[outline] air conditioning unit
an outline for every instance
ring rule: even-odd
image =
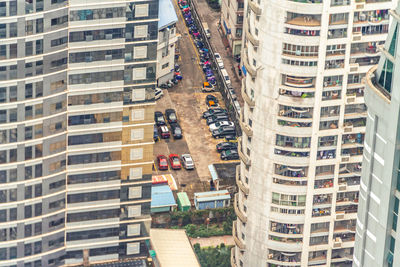
[[[357,72],[359,68],[359,65],[357,64],[350,64],[350,72]]]
[[[350,126],[345,126],[344,129],[344,133],[349,133],[353,131],[353,126],[352,125]]]
[[[354,103],[356,99],[356,96],[349,96],[345,99],[347,100],[347,104],[352,103]]]
[[[347,156],[342,156],[341,161],[344,162],[348,162],[350,159],[350,155],[345,155]]]
[[[363,4],[357,4],[356,6],[356,10],[359,10],[364,9],[365,5]]]
[[[339,220],[344,219],[345,213],[343,212],[337,212],[336,215],[336,220]]]
[[[356,33],[353,33],[353,41],[360,41],[362,37],[362,33],[360,32]]]
[[[334,241],[333,246],[335,248],[340,248],[342,246],[342,242],[341,238],[337,237]]]
[[[339,184],[339,191],[345,191],[347,188],[347,183],[341,183],[343,184]]]

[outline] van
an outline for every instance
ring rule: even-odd
[[[223,78],[228,86],[231,85],[231,82],[228,74],[226,70],[227,69],[222,69],[221,71]]]
[[[158,88],[156,88],[155,91],[155,100],[158,100],[159,99],[164,95],[162,89]]]
[[[212,136],[215,138],[222,138],[226,136],[233,135],[237,134],[234,126],[223,126],[212,132]]]
[[[203,28],[205,32],[207,38],[210,38],[211,37],[211,33],[209,29],[208,24],[205,22],[202,23],[203,27]]]

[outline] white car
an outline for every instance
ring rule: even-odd
[[[195,168],[193,159],[192,158],[190,154],[182,154],[181,157],[183,167],[187,170],[191,170]]]
[[[155,91],[155,100],[158,100],[159,99],[164,95],[162,89],[158,88],[156,88]]]
[[[224,68],[224,64],[222,58],[219,53],[214,53],[215,58],[217,63],[218,64],[219,68],[223,69]]]
[[[218,130],[220,127],[225,126],[234,126],[234,123],[229,121],[219,121],[215,123],[209,125],[209,129],[212,133],[214,130]]]

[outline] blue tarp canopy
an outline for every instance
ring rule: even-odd
[[[171,0],[159,0],[159,10],[158,17],[159,15],[158,28],[159,30],[166,27],[178,22],[178,19],[173,5]]]
[[[151,204],[151,208],[165,207],[168,206],[175,206],[177,205],[172,192],[169,186],[170,185],[156,185],[152,186],[152,194],[151,192],[152,197]]]

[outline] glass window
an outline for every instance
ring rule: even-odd
[[[16,21],[15,23],[10,23],[9,26],[10,27],[9,30],[9,37],[17,37],[18,35],[18,29]]]
[[[6,16],[6,2],[0,2],[0,17],[2,17]]]

